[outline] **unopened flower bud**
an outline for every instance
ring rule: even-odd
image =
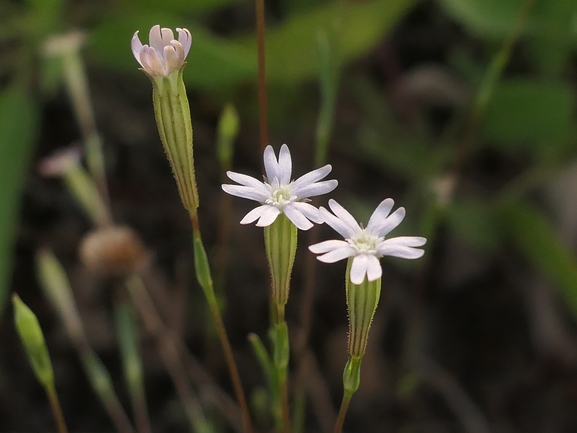
[[[54,375],[52,366],[48,351],[41,328],[35,314],[22,302],[18,295],[13,294],[14,318],[15,324],[19,335],[25,348],[30,362],[35,374],[39,381],[44,387],[49,388],[53,387]]]
[[[132,40],[132,49],[134,56],[150,79],[153,85],[153,101],[157,126],[161,140],[173,171],[184,207],[190,211],[195,210],[198,206],[198,195],[195,177],[193,154],[193,132],[189,105],[183,80],[183,73],[186,57],[191,47],[192,39],[190,32],[186,29],[176,29],[180,37],[175,41],[173,31],[156,25],[149,31],[150,46],[141,44],[137,31]]]

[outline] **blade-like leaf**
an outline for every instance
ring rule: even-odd
[[[0,314],[3,310],[7,299],[9,277],[11,272],[13,244],[15,236],[20,200],[20,192],[34,141],[37,135],[38,123],[38,108],[30,98],[23,92],[12,92],[0,94],[0,175],[0,205]]]
[[[553,280],[562,292],[572,312],[577,316],[577,259],[567,246],[561,242],[551,225],[542,213],[534,207],[526,203],[518,203],[507,207],[504,211],[501,218],[504,231],[514,243],[519,252],[523,254],[527,261]]]

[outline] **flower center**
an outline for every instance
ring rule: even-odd
[[[288,185],[286,186],[279,187],[272,192],[270,196],[265,203],[278,207],[281,207],[294,201],[294,197],[292,196],[290,187]]]
[[[347,240],[351,246],[355,248],[359,253],[363,253],[376,254],[376,246],[381,239],[377,236],[368,233],[363,229],[360,234],[351,238]]]

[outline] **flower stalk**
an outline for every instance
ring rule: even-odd
[[[253,427],[247,401],[231,346],[214,289],[208,258],[202,239],[200,229],[198,217],[196,211],[190,211],[190,218],[193,231],[194,255],[195,270],[198,282],[202,289],[208,304],[210,313],[213,319],[218,336],[223,350],[236,397],[242,413],[244,426],[246,433],[253,433]]]

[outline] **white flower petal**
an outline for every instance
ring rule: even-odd
[[[326,253],[317,257],[318,260],[325,263],[333,263],[355,255],[356,252],[354,248],[347,244],[347,245],[333,250]]]
[[[390,232],[394,229],[401,223],[405,216],[405,209],[402,207],[400,207],[390,215],[386,218],[384,220],[376,221],[373,225],[371,232],[372,233],[380,237],[386,236]]]
[[[287,185],[291,182],[292,166],[292,162],[290,152],[288,146],[285,144],[283,144],[280,149],[278,161],[279,171],[279,178],[281,185]]]
[[[179,36],[178,38],[178,42],[182,45],[184,52],[184,57],[186,58],[190,50],[192,42],[192,36],[189,30],[184,28],[177,28],[176,30]]]
[[[250,176],[230,171],[225,174],[232,180],[244,186],[249,187],[262,192],[264,194],[269,195],[270,191],[267,188],[264,183]]]
[[[300,200],[311,197],[322,195],[330,192],[334,190],[338,185],[338,180],[328,180],[324,181],[302,186],[302,187],[292,189],[294,195]]]
[[[223,184],[222,189],[227,193],[238,197],[245,198],[256,201],[262,203],[268,198],[267,194],[253,188],[245,186],[237,185],[233,185]]]
[[[293,203],[286,205],[283,209],[284,213],[287,217],[298,229],[303,230],[308,230],[313,227],[313,225],[293,204]]]
[[[268,145],[265,149],[263,157],[265,171],[268,183],[271,184],[276,181],[280,180],[279,166],[276,157],[274,150],[272,146]]]
[[[281,212],[277,207],[268,205],[256,224],[257,226],[261,227],[265,227],[270,225],[275,221],[277,217]]]
[[[380,264],[379,259],[372,255],[367,255],[367,275],[368,281],[374,281],[382,277],[382,268]]]
[[[166,67],[166,71],[169,75],[172,72],[176,71],[182,66],[183,60],[183,51],[182,46],[175,41],[174,44],[178,44],[178,46],[172,45],[168,45],[164,47],[164,56]]]
[[[337,249],[345,247],[350,247],[347,241],[341,240],[328,240],[316,244],[310,245],[309,248],[310,251],[316,254],[320,254],[328,252]]]
[[[270,205],[262,205],[250,211],[240,222],[240,224],[249,224],[255,221],[261,217],[265,212],[268,206]]]
[[[133,37],[131,41],[131,48],[134,56],[139,63],[143,66],[140,59],[140,54],[142,50],[143,46],[143,45],[140,40],[138,35],[139,33],[140,32],[136,31],[133,36]]]
[[[369,255],[365,254],[360,254],[362,255],[354,256],[352,264],[350,270],[350,279],[352,283],[357,285],[361,284],[364,280],[367,272],[367,268],[369,261],[368,259]]]
[[[331,172],[332,168],[333,167],[329,164],[305,174],[297,179],[293,183],[293,188],[297,189],[316,182],[324,178]]]
[[[422,246],[426,243],[426,239],[422,237],[397,237],[395,238],[387,239],[379,243],[376,249],[378,254],[381,256],[385,255],[408,259],[416,259],[422,257],[425,251],[416,247]]]
[[[356,234],[356,229],[352,228],[340,219],[331,213],[322,206],[319,210],[321,217],[324,221],[326,223],[346,239],[350,239],[352,237]]]
[[[308,203],[302,202],[294,202],[290,204],[297,209],[308,219],[318,224],[323,224],[324,220],[321,216],[319,210],[314,206]]]
[[[160,25],[155,25],[150,29],[149,36],[149,43],[150,47],[154,48],[157,52],[162,52],[163,50],[164,45],[162,41],[162,31]]]
[[[372,214],[366,227],[367,231],[374,234],[378,236],[378,231],[374,228],[378,227],[379,223],[385,220],[388,216],[394,205],[394,200],[390,198],[387,198],[380,203]]]
[[[339,203],[332,199],[330,199],[328,203],[330,208],[336,216],[340,220],[348,227],[352,233],[351,236],[347,236],[344,238],[350,238],[353,234],[361,234],[361,229],[358,223],[352,215],[345,209]]]

